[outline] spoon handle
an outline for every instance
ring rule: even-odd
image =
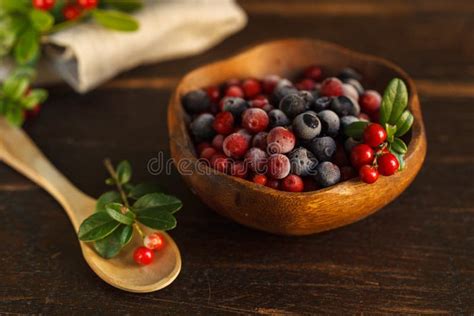
[[[90,199],[85,194],[80,191],[64,176],[53,166],[37,147],[27,134],[20,128],[15,127],[8,123],[4,118],[0,117],[0,160],[2,160],[8,165],[34,182],[51,194],[63,207],[66,211],[76,229],[82,220],[88,214],[76,214],[77,210],[83,208],[73,207],[73,202],[77,204]]]

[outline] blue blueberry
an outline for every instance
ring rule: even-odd
[[[349,115],[347,116],[345,116],[340,119],[341,120],[341,124],[343,129],[345,128],[351,124],[359,121],[359,118],[355,116]]]
[[[358,80],[352,79],[346,79],[348,80],[344,80],[343,82],[351,85],[356,89],[359,95],[359,96],[363,94],[364,93],[364,89],[362,85]]]
[[[223,99],[223,111],[227,111],[231,112],[236,120],[240,120],[242,114],[249,106],[247,102],[243,99],[238,97],[227,97]]]
[[[315,169],[318,164],[317,160],[311,152],[305,148],[299,147],[290,152],[289,156],[291,169],[291,173],[301,176],[307,176],[315,174]]]
[[[213,115],[208,113],[204,113],[199,115],[191,122],[190,128],[192,133],[196,138],[198,140],[203,141],[201,140],[211,139],[215,134],[215,132],[212,125],[213,125],[214,119],[215,119]]]
[[[297,115],[293,121],[292,126],[292,130],[295,135],[300,139],[304,140],[308,140],[312,139],[320,134],[321,130],[321,123],[316,114],[312,111],[308,111]]]
[[[320,97],[316,99],[313,104],[313,110],[317,112],[323,111],[324,110],[329,109],[332,99],[329,97]]]
[[[334,112],[330,110],[324,110],[320,112],[319,111],[318,116],[322,125],[322,134],[328,136],[334,137],[338,135],[340,127],[340,120],[337,114]]]
[[[269,124],[270,128],[273,128],[278,126],[282,126],[286,127],[290,124],[290,120],[289,119],[284,112],[278,109],[273,109],[268,113],[269,119]]]
[[[292,118],[306,110],[306,102],[304,98],[302,97],[297,93],[295,94],[290,94],[286,96],[282,99],[281,100],[279,104],[279,109],[283,111],[288,117]]]
[[[277,84],[274,89],[273,93],[273,97],[278,104],[285,96],[286,96],[290,94],[298,93],[298,91],[288,79],[281,79]]]
[[[336,143],[333,138],[328,136],[322,137],[317,137],[312,140],[308,143],[307,147],[315,156],[319,161],[327,161],[331,159],[334,154],[336,150]]]
[[[326,187],[331,186],[336,184],[340,181],[341,177],[340,170],[338,166],[328,161],[319,164],[316,168],[316,173],[314,177],[315,181],[322,187]]]
[[[187,93],[182,97],[182,102],[186,111],[191,114],[192,113],[200,113],[208,110],[210,106],[210,100],[206,92],[202,89],[197,89],[199,90],[194,90]]]
[[[345,68],[339,73],[337,77],[341,80],[344,81],[349,79],[360,80],[362,79],[362,77],[357,71],[352,68],[346,67],[348,68]]]
[[[332,99],[332,101],[330,105],[330,109],[340,116],[340,117],[349,115],[353,115],[356,116],[360,114],[360,107],[357,102],[358,101],[352,100],[352,99],[345,96],[339,96],[337,97]]]
[[[309,110],[312,106],[315,100],[311,92],[302,90],[304,91],[299,91],[298,94],[301,98],[302,97],[305,102],[305,110]]]
[[[348,137],[344,143],[344,148],[346,151],[346,152],[350,153],[353,147],[361,143],[358,141],[351,137],[349,137],[349,139]]]

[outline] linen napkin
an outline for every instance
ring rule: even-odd
[[[120,32],[106,29],[92,23],[82,24],[51,35],[44,39],[46,57],[51,61],[59,75],[73,87],[78,92],[86,92],[92,89],[121,72],[139,65],[172,59],[200,53],[218,43],[231,34],[240,30],[246,25],[247,17],[243,10],[232,0],[147,0],[143,8],[133,14],[141,26],[137,32]],[[52,81],[50,77],[45,80]]]

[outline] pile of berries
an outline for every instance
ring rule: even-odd
[[[235,79],[229,80],[220,86],[213,86],[189,92],[183,96],[182,101],[185,109],[192,118],[189,128],[195,143],[197,153],[202,160],[218,171],[242,178],[273,188],[293,192],[310,191],[329,186],[356,176],[358,169],[363,181],[374,178],[375,163],[378,163],[378,172],[389,175],[394,167],[391,155],[375,153],[372,148],[379,146],[385,141],[380,133],[379,124],[369,124],[363,144],[356,140],[345,136],[343,131],[346,126],[358,121],[377,122],[381,103],[381,96],[377,91],[364,89],[361,83],[361,75],[351,68],[344,69],[335,77],[324,78],[322,67],[312,65],[304,70],[299,80],[294,83],[289,80],[273,75],[267,76],[260,80],[253,78],[242,80]]]
[[[133,257],[135,262],[140,265],[148,265],[152,263],[154,259],[155,255],[154,251],[159,251],[163,249],[165,245],[164,237],[159,233],[155,232],[144,237],[144,246],[138,247],[134,252]]]
[[[80,17],[83,10],[90,10],[96,8],[98,4],[99,0],[77,0],[73,1],[69,1],[67,5],[64,6],[62,10],[63,16],[65,20],[74,20]],[[32,4],[34,8],[41,10],[49,11],[54,8],[56,4],[56,0],[32,0]]]

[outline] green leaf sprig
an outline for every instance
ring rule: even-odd
[[[130,241],[135,230],[143,238],[145,237],[139,224],[141,224],[153,229],[164,231],[170,230],[176,227],[177,222],[174,215],[182,206],[182,202],[175,197],[162,193],[160,187],[154,184],[141,184],[135,185],[130,183],[132,176],[132,167],[128,161],[121,161],[115,169],[108,158],[105,162],[105,166],[111,177],[105,181],[109,185],[115,186],[116,190],[106,192],[98,198],[94,214],[84,220],[80,226],[78,236],[81,241],[92,242],[97,253],[107,259],[116,256]]]
[[[407,109],[408,103],[408,91],[404,81],[398,78],[394,78],[389,83],[384,92],[380,109],[380,123],[387,132],[387,139],[386,143],[382,144],[382,147],[386,147],[398,158],[400,165],[400,171],[405,166],[404,157],[408,148],[404,141],[400,138],[404,135],[411,129],[414,119],[412,113]],[[346,136],[357,139],[361,139],[364,131],[369,122],[358,121],[351,124],[345,128],[344,132]]]
[[[26,111],[31,110],[48,98],[45,90],[32,90],[25,94],[29,89],[33,80],[37,63],[41,55],[41,38],[48,34],[54,33],[82,22],[90,20],[108,29],[125,32],[133,32],[139,28],[139,23],[129,13],[142,7],[142,0],[100,0],[98,8],[83,10],[78,18],[73,20],[65,20],[62,11],[72,1],[64,0],[56,0],[55,5],[51,10],[47,11],[34,8],[31,0],[0,0],[0,61],[9,56],[15,63],[15,67],[7,79],[0,84],[0,114],[13,124],[19,126],[23,124]],[[17,74],[25,69],[29,71],[29,75],[18,76]],[[12,96],[12,91],[16,93]]]

